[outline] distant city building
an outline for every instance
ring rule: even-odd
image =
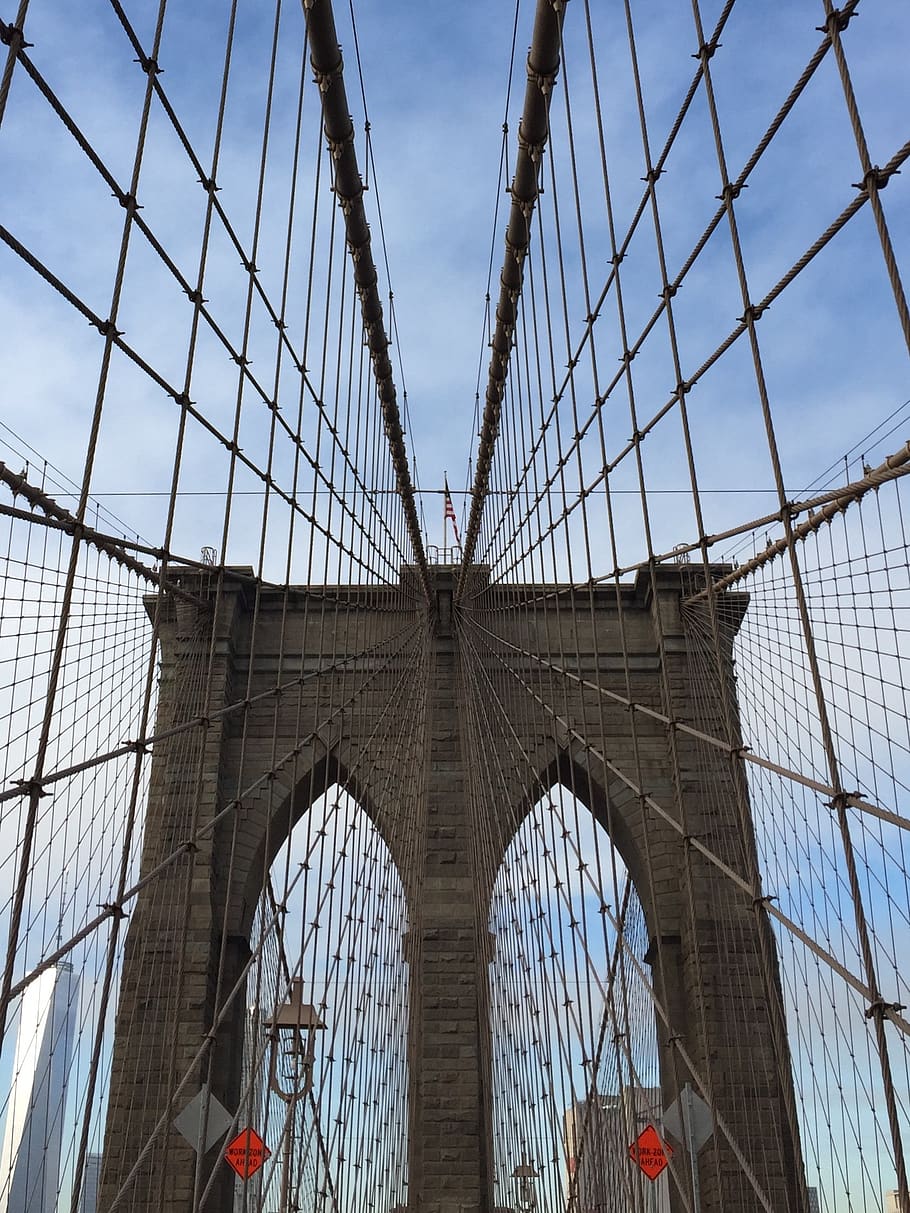
[[[896,1190],[892,1190],[885,1193],[884,1213],[901,1213],[899,1202],[899,1192]]]
[[[648,1213],[670,1213],[669,1186],[667,1172],[654,1181],[644,1177],[630,1157],[629,1148],[648,1124],[652,1124],[663,1139],[660,1118],[661,1095],[658,1088],[645,1088],[612,1095],[599,1094],[594,1100],[578,1102],[565,1112],[564,1131],[568,1174],[567,1181],[568,1213],[621,1213],[637,1207],[635,1193],[648,1192]]]
[[[98,1205],[98,1193],[100,1178],[102,1155],[97,1153],[88,1153],[86,1157],[81,1196],[78,1205],[78,1213],[97,1213]]]
[[[21,1001],[11,1088],[0,1156],[0,1213],[57,1213],[64,1109],[77,1010],[78,980],[69,964],[61,963],[46,970],[25,989]]]
[[[808,1209],[808,1213],[821,1213],[820,1201],[817,1188],[811,1187],[807,1187]]]

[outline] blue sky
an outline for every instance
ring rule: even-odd
[[[520,8],[514,86],[506,108],[514,15],[511,5],[411,6],[363,4],[355,10],[376,172],[367,203],[376,237],[381,202],[408,405],[409,443],[422,487],[438,490],[445,467],[454,493],[467,486],[479,367],[485,385],[484,301],[491,253],[495,296],[505,215],[499,169],[504,116],[510,121],[509,156],[513,156],[532,13]],[[863,213],[762,318],[760,330],[788,486],[798,491],[909,396],[904,353],[869,216]],[[70,286],[101,311],[107,306],[122,210],[22,72],[14,81],[3,134],[4,174],[0,194],[9,227]],[[760,297],[854,195],[857,159],[832,64],[825,63],[758,167],[739,201],[744,250],[755,296]],[[7,250],[0,271],[0,306],[10,352],[5,380],[6,422],[70,476],[78,478],[100,344],[94,332]],[[122,183],[127,179],[144,78],[108,8],[96,3],[80,6],[79,37],[73,40],[64,12],[36,9],[29,25],[32,57]],[[782,9],[767,5],[735,6],[712,66],[732,177],[818,43],[819,6],[805,0]],[[741,386],[749,371],[742,340],[688,399],[706,489],[771,488],[755,405]],[[117,363],[93,487],[100,493],[162,491],[173,456],[174,406],[132,369]],[[873,160],[884,163],[902,143],[901,120],[909,100],[900,47],[906,43],[906,10],[897,2],[863,7],[846,40]],[[174,11],[165,28],[162,81],[201,156],[210,152],[225,25],[219,5]],[[270,27],[254,7],[240,6],[243,70],[231,75],[219,199],[248,239]],[[165,122],[154,112],[140,190],[144,216],[186,274],[195,266],[204,196]],[[668,264],[676,269],[715,207],[718,177],[704,104],[697,98],[659,184]],[[621,17],[616,5],[594,9],[617,222],[621,230],[641,194],[642,154]],[[180,375],[189,306],[139,238],[133,242],[122,313],[123,330],[165,374]],[[667,2],[635,14],[651,142],[660,147],[693,72],[691,16]],[[742,314],[723,228],[686,281],[676,313],[686,369],[694,369]],[[279,93],[259,276],[274,294],[283,229],[279,221],[296,87],[293,57],[299,47],[298,10],[285,7]],[[582,60],[583,8],[567,19],[566,36],[592,279],[603,280],[605,228]],[[234,336],[241,322],[244,280],[233,252],[215,236],[207,279],[213,309]],[[654,305],[653,239],[645,224],[629,250],[626,295],[632,330]],[[234,382],[222,351],[204,342],[195,379],[202,406],[223,426]],[[668,424],[646,451],[646,470],[653,487],[687,489],[677,430]],[[198,502],[179,514],[174,546],[190,554],[205,541],[218,545],[220,503]],[[673,390],[664,341],[653,341],[637,359],[639,393],[654,399]],[[202,441],[190,440],[184,487],[222,488],[225,462]],[[141,497],[105,500],[134,528],[155,537],[161,526],[160,502]],[[709,523],[761,514],[771,499],[708,494]],[[907,242],[907,191],[897,176],[882,195],[899,255]],[[666,547],[694,536],[678,501],[652,503]],[[347,61],[349,100],[359,110],[360,90],[347,11],[337,21]],[[554,160],[566,171],[560,94],[554,106]],[[627,557],[640,559],[641,535],[634,509],[626,520]],[[611,315],[604,309],[602,362],[616,358]],[[439,500],[426,499],[429,540],[440,532]],[[140,36],[151,37],[151,11],[133,13]],[[584,307],[574,302],[569,327],[580,333]],[[619,408],[613,432],[624,437],[628,423]],[[363,163],[362,113],[354,112]],[[242,523],[236,551],[251,545]]]

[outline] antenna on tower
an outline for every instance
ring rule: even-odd
[[[63,919],[65,907],[67,890],[67,874],[64,870],[62,877],[62,885],[56,936],[56,947],[58,951],[62,943]]]

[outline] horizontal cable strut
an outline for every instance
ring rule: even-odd
[[[121,1206],[123,1197],[138,1173],[144,1160],[152,1149],[156,1140],[173,1115],[183,1091],[198,1072],[198,1067],[216,1039],[216,1033],[225,1021],[238,995],[244,992],[248,975],[253,969],[272,930],[277,929],[282,914],[280,910],[267,923],[256,948],[244,962],[237,978],[214,1017],[210,1031],[206,1034],[185,1069],[183,1075],[170,1094],[165,1108],[127,1175],[109,1208],[109,1213]],[[260,1047],[263,1051],[266,1046],[264,1041]]]
[[[653,559],[615,568],[606,573],[581,581],[536,587],[540,592],[523,600],[524,606],[582,593],[614,582],[618,579],[648,570],[653,565],[679,563],[682,557],[742,536],[764,527],[783,522],[785,514],[791,520],[806,512],[813,512],[834,502],[839,503],[828,518],[818,517],[819,525],[842,513],[847,505],[861,498],[868,489],[876,488],[910,474],[910,441],[905,447],[888,457],[883,463],[860,479],[809,498],[788,503],[786,510],[777,510],[751,519],[726,530],[705,535],[702,540],[675,546],[671,549],[654,555]],[[692,602],[708,593],[704,589],[687,601]],[[495,614],[500,608],[494,606],[488,611]],[[640,490],[628,490],[630,494],[639,495]],[[744,564],[733,571],[737,575]],[[714,588],[719,588],[722,582],[716,582]],[[477,596],[485,592],[479,588]],[[618,492],[610,489],[611,496]],[[729,588],[725,581],[722,588]]]
[[[602,892],[582,859],[582,854],[568,830],[564,832],[564,841],[578,861],[578,870],[591,886],[602,905],[604,913],[616,932],[617,942],[627,954],[649,996],[656,1013],[660,1016],[673,1043],[679,1047],[680,1055],[702,1094],[712,1104],[712,1114],[764,1208],[773,1213],[761,1186],[727,1123],[710,1097],[704,1076],[681,1044],[681,1037],[671,1019],[668,1007],[658,996],[640,958],[636,956],[622,929],[619,918],[603,900]],[[610,995],[591,960],[587,945],[572,914],[572,903],[552,851],[546,851],[544,857],[547,865],[553,873],[556,896],[565,906],[569,915],[569,925],[588,961],[591,978],[606,1006]],[[525,766],[533,771],[533,764],[510,722],[508,714],[487,673],[484,673],[485,693],[498,708]],[[519,679],[523,689],[534,696],[542,708],[568,730],[568,725],[524,683]],[[483,672],[483,664],[475,645],[471,645],[475,667]],[[552,935],[552,927],[546,925],[548,942],[554,949],[556,942]],[[548,791],[541,782],[540,789],[545,796]],[[724,864],[724,871],[735,878],[735,874],[726,869]]]
[[[497,306],[485,406],[477,456],[470,514],[465,534],[463,570],[472,562],[488,488],[491,465],[499,430],[502,405],[522,287],[524,261],[529,248],[532,216],[539,193],[538,178],[549,133],[549,106],[561,58],[561,37],[565,5],[551,0],[538,0],[531,47],[527,64],[528,79],[519,131],[515,172],[510,190],[512,202],[506,235],[500,294]]]
[[[199,606],[204,605],[204,600],[171,581],[161,573],[130,556],[116,538],[106,536],[77,519],[73,514],[57,504],[52,498],[27,481],[24,474],[14,473],[0,460],[0,480],[10,488],[14,496],[21,495],[33,509],[38,508],[67,534],[74,535],[78,534],[81,539],[148,582],[157,585],[175,596]],[[19,516],[31,522],[33,518],[24,511],[16,511],[14,516]]]
[[[315,474],[326,486],[324,492],[333,497],[347,510],[344,497],[338,495],[335,486],[300,443],[300,438],[282,415],[279,405],[250,371],[249,363],[216,322],[200,293],[183,275],[152,230],[143,219],[137,206],[133,208],[132,221],[147,240],[227,353],[241,368],[244,380],[248,382],[264,405],[271,410],[277,424],[311,465]],[[158,74],[153,74],[153,87],[194,169],[198,180],[209,193],[210,201],[230,241],[244,266],[253,266],[252,258],[235,231],[202,164],[196,155],[163,89]],[[23,50],[21,42],[18,53],[25,69],[115,196],[125,204],[130,199]],[[279,335],[282,348],[289,356],[307,391],[336,441],[338,437],[330,414],[307,374],[303,361],[288,337],[285,324],[277,312],[253,269],[250,274],[250,283]],[[143,50],[121,11],[121,19],[141,61],[145,58]],[[349,455],[342,449],[342,454],[357,484],[372,499],[356,468],[351,465]],[[10,238],[11,246],[38,268],[28,251]],[[55,287],[70,299],[70,294],[61,284],[54,282]],[[103,332],[103,327],[89,317],[89,321]],[[383,528],[389,533],[384,519],[379,515]],[[77,305],[88,315],[85,305]]]
[[[635,434],[621,447],[616,455],[606,461],[588,483],[580,489],[575,499],[563,511],[558,521],[562,522],[602,485],[608,491],[609,476],[641,446],[643,442],[692,389],[739,339],[750,332],[750,323],[758,320],[792,282],[832,240],[869,199],[868,189],[857,195],[757,304],[751,305],[750,316],[743,315],[724,339],[692,374],[674,388],[665,402],[647,421],[639,423]],[[563,468],[594,424],[598,413],[627,374],[626,364],[635,358],[665,309],[665,300],[661,296],[661,302],[623,357],[620,368],[593,402],[592,409],[534,496],[534,502],[539,505],[553,489]],[[557,393],[540,427],[540,433],[531,445],[528,466],[540,447],[547,427],[553,419],[562,396]],[[910,141],[907,141],[880,171],[885,178],[895,174],[910,156]],[[529,548],[516,550],[511,564],[502,570],[504,575],[519,565],[542,540],[542,536]],[[564,382],[560,394],[573,379],[575,362],[571,362],[572,371]],[[682,273],[668,289],[674,292],[682,283]],[[700,550],[700,543],[696,543],[687,550]],[[773,514],[769,521],[777,519],[780,514]],[[555,522],[544,535],[553,530]]]
[[[309,602],[348,608],[351,602],[344,592],[357,585],[311,586],[306,584],[293,586],[259,577],[246,566],[214,564],[160,547],[100,531],[77,522],[74,515],[61,509],[62,517],[38,516],[31,512],[0,503],[0,516],[72,534],[81,525],[80,533],[85,542],[106,552],[106,544],[120,553],[138,552],[170,565],[173,572],[203,573],[212,577],[222,574],[228,575],[231,581],[256,589],[285,591],[289,588],[305,597]],[[204,599],[194,597],[177,583],[167,580],[163,583],[165,590],[198,606],[205,603]],[[402,586],[386,578],[380,578],[371,589],[399,593]],[[146,580],[162,585],[158,573],[137,562],[136,572]],[[397,606],[385,607],[373,603],[370,612],[397,611]],[[145,573],[138,572],[141,567],[147,568]],[[116,560],[113,550],[109,555]],[[396,495],[398,490],[389,490]]]
[[[817,513],[813,513],[803,522],[755,556],[686,601],[692,603],[705,599],[708,595],[721,593],[786,551],[795,544],[829,523],[852,504],[861,500],[867,492],[910,472],[910,440],[900,450],[889,456],[877,467],[866,473],[863,478],[840,488]],[[795,509],[788,512],[791,518]]]
[[[192,418],[221,446],[295,513],[305,518],[307,523],[348,555],[363,569],[367,568],[362,556],[338,541],[314,513],[305,509],[297,496],[282,488],[269,469],[260,467],[233,439],[229,438],[181,391],[158,371],[124,339],[123,334],[100,317],[27,249],[0,223],[0,239],[12,249],[96,328],[101,335],[115,346],[180,407],[187,416]],[[256,385],[248,367],[243,366],[244,379],[253,384],[265,403],[269,402],[261,387]],[[324,474],[316,468],[312,457],[300,447],[301,454],[324,483],[329,484]],[[384,517],[379,514],[381,525],[388,532]]]
[[[354,141],[354,128],[349,111],[343,75],[343,59],[339,45],[330,0],[303,0],[313,70],[321,93],[324,129],[334,168],[334,191],[343,212],[347,241],[353,264],[355,285],[361,304],[362,317],[383,414],[385,429],[394,465],[398,491],[403,504],[408,532],[426,593],[429,598],[429,576],[393,376],[378,286],[378,276],[371,249],[371,238],[363,203],[364,186],[359,172]]]
[[[521,687],[570,739],[578,743],[608,771],[617,777],[630,792],[646,805],[678,835],[683,843],[699,853],[736,888],[753,901],[761,901],[768,913],[816,956],[824,962],[871,1005],[878,1006],[880,1001],[867,984],[850,971],[830,952],[809,935],[796,923],[773,904],[774,897],[754,888],[697,837],[686,833],[684,825],[667,809],[641,787],[553,708],[494,651],[490,649],[491,654]],[[904,1008],[896,1004],[886,1004],[880,1010],[904,1035],[910,1035],[910,1023],[899,1012]]]
[[[569,370],[557,388],[547,419],[551,419],[559,402],[566,392],[586,345],[592,337],[595,325],[617,276],[618,266],[626,256],[640,222],[646,211],[654,181],[647,180],[625,235],[617,250],[616,263],[611,269],[585,323],[580,340],[572,351],[568,361]],[[767,148],[812,78],[831,46],[830,34],[826,34],[791,91],[731,186],[732,191],[741,191]],[[649,319],[632,351],[639,347],[666,310],[668,299],[673,297],[726,214],[726,207],[722,203],[716,210],[675,277],[661,295],[658,307]],[[652,177],[655,181],[662,175],[686,115],[704,75],[704,63],[700,60],[672,129],[653,167]],[[845,16],[857,6],[858,0],[852,0],[840,10]],[[607,390],[599,403],[612,392],[615,381]]]
[[[323,735],[338,718],[342,722],[357,700],[404,649],[403,645],[392,653],[386,663],[366,680],[360,689],[343,701],[315,729],[299,738],[294,746],[274,761],[268,770],[247,785],[212,817],[176,846],[152,869],[125,890],[117,904],[103,904],[101,913],[97,914],[78,931],[11,987],[11,998],[16,997],[42,973],[63,959],[79,943],[90,935],[108,920],[124,916],[123,907],[134,899],[144,889],[152,884],[180,858],[197,850],[199,842],[211,834],[233,814],[242,810],[251,798],[265,794],[272,796],[276,779],[290,763],[293,767],[306,747],[320,743],[329,754],[335,742],[325,742]],[[414,649],[398,682],[399,686],[416,665],[420,650]],[[369,740],[375,735],[394,702],[392,695],[379,717]],[[351,768],[349,779],[357,772],[360,764],[359,759]],[[199,723],[198,719],[190,722],[193,726]]]
[[[739,759],[760,767],[798,784],[902,829],[910,831],[910,819],[865,800],[857,794],[848,794],[837,790],[831,785],[780,765],[755,753],[746,746],[732,746],[729,742],[698,729],[679,720],[672,719],[660,711],[629,699],[532,652],[509,642],[473,619],[472,626],[510,650],[574,683],[618,704],[632,712],[640,714],[727,754],[732,759]]]
[[[214,722],[228,718],[239,713],[248,713],[256,704],[277,699],[290,690],[330,673],[340,672],[352,666],[355,662],[378,652],[401,636],[408,638],[417,634],[417,628],[410,626],[368,648],[293,678],[252,696],[237,700],[204,716],[199,716],[156,733],[125,741],[118,746],[77,764],[55,770],[37,780],[17,781],[16,786],[0,792],[0,803],[29,795],[37,789],[40,796],[46,787],[84,771],[132,753],[139,753],[163,741],[194,730],[207,731]],[[403,644],[390,655],[395,656],[405,648]]]

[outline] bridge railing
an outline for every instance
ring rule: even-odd
[[[427,545],[427,559],[429,564],[446,565],[460,565],[462,561],[462,549],[460,545],[448,547],[432,545]]]

